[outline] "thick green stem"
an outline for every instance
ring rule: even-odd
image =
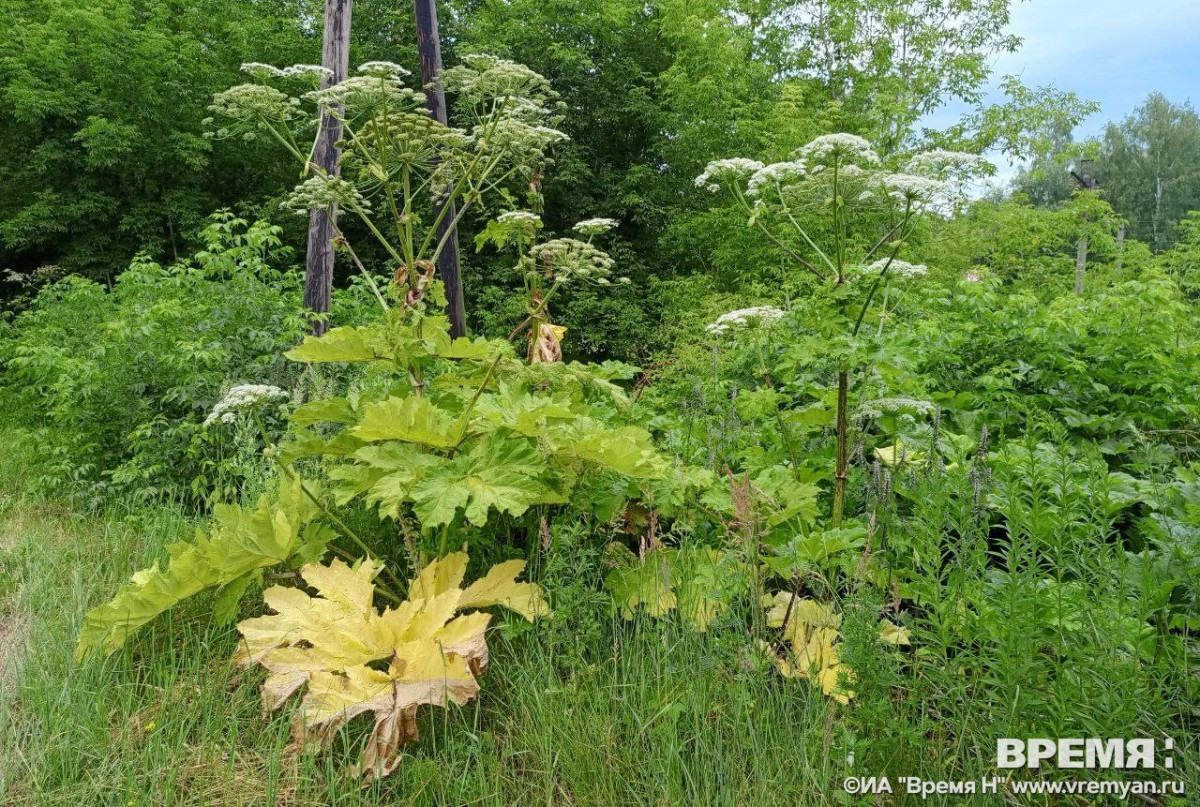
[[[840,527],[843,515],[848,463],[848,419],[847,415],[849,375],[848,369],[841,369],[838,376],[837,404],[836,443],[835,484],[831,523],[832,528]]]

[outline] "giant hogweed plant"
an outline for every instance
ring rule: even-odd
[[[735,158],[710,162],[695,184],[716,193],[724,190],[747,217],[747,223],[777,248],[793,266],[813,280],[813,297],[825,304],[821,321],[827,323],[825,353],[836,361],[836,453],[830,525],[838,528],[843,520],[849,463],[850,391],[853,374],[862,373],[872,346],[859,338],[881,291],[924,274],[928,269],[900,258],[920,216],[955,204],[963,183],[978,166],[977,156],[941,151],[915,154],[902,172],[887,171],[867,140],[845,133],[822,136],[795,151],[787,161],[767,165],[751,159]],[[719,335],[749,320],[770,320],[783,315],[778,309],[761,308],[732,313],[714,323],[710,330]]]
[[[821,360],[836,366],[833,487],[828,523],[822,529],[811,523],[784,546],[766,546],[765,565],[790,583],[790,590],[762,598],[770,611],[768,624],[784,631],[775,644],[783,674],[811,674],[826,693],[844,700],[851,671],[839,669],[832,616],[812,631],[792,625],[809,609],[828,609],[798,596],[803,586],[829,597],[838,593],[837,566],[846,564],[848,551],[863,548],[863,563],[871,558],[868,527],[845,523],[846,496],[851,456],[851,414],[856,410],[912,408],[922,412],[922,402],[905,399],[852,402],[851,388],[865,389],[883,334],[886,311],[878,311],[878,329],[863,331],[879,301],[886,310],[892,289],[912,282],[928,269],[902,260],[903,252],[921,217],[957,204],[965,182],[980,162],[971,155],[940,151],[914,155],[901,172],[889,171],[867,141],[849,134],[824,135],[794,152],[789,160],[768,165],[744,158],[714,160],[696,180],[696,185],[716,193],[725,191],[749,224],[809,280],[812,293],[807,309],[816,313],[814,329],[819,330]],[[764,306],[727,313],[708,327],[716,339],[734,338],[749,325],[769,326],[786,315],[780,309]],[[760,365],[764,388],[750,394],[772,407],[795,474],[801,476],[796,439],[777,410],[782,398],[775,390],[777,382],[760,343]],[[894,462],[904,460],[903,450],[893,446]],[[751,328],[761,340],[764,328]]]
[[[335,227],[338,244],[373,287],[381,307],[389,308],[388,296],[413,312],[433,281],[436,263],[448,241],[449,230],[439,236],[439,228],[454,211],[453,225],[492,198],[512,199],[512,188],[524,184],[534,194],[550,148],[567,137],[554,127],[558,99],[545,78],[522,65],[485,55],[467,55],[463,65],[444,71],[436,80],[455,97],[456,126],[443,125],[426,113],[423,91],[406,86],[407,70],[389,62],[365,62],[357,74],[333,86],[292,95],[289,89],[318,82],[323,68],[298,65],[283,69],[257,63],[242,66],[256,81],[234,87],[215,96],[210,121],[213,138],[272,138],[297,162],[303,179],[290,196],[289,205],[300,213],[319,208],[346,213],[361,223],[395,264],[395,279],[386,297],[340,229]],[[338,172],[328,174],[312,161],[323,113],[334,116],[343,128]]]
[[[364,384],[345,395],[306,402],[290,413],[288,436],[265,450],[278,466],[278,492],[252,506],[220,505],[194,542],[171,546],[167,562],[138,572],[113,600],[87,613],[76,654],[118,649],[131,634],[183,600],[212,591],[217,618],[233,619],[243,594],[266,579],[298,576],[321,596],[312,598],[301,588],[272,586],[263,595],[274,615],[240,622],[240,663],[265,667],[264,705],[273,710],[307,687],[294,721],[298,743],[327,743],[351,717],[373,711],[377,723],[362,764],[368,773],[383,776],[396,768],[400,746],[416,737],[415,710],[421,704],[465,703],[479,690],[475,677],[487,666],[486,614],[461,611],[500,604],[531,619],[549,612],[537,585],[514,581],[525,561],[502,562],[469,587],[461,585],[469,558],[456,550],[491,538],[484,528],[501,520],[535,535],[541,522],[531,510],[567,506],[586,511],[666,474],[667,466],[643,429],[621,424],[628,399],[613,379],[630,377],[635,369],[613,363],[596,368],[562,363],[538,348],[549,291],[531,305],[532,353],[520,360],[507,340],[450,338],[447,319],[429,308],[444,303],[436,277],[437,225],[449,205],[428,212],[428,197],[457,200],[465,211],[512,179],[540,173],[547,146],[562,136],[545,125],[552,95],[544,79],[524,67],[488,57],[467,57],[468,65],[442,75],[474,122],[469,130],[440,126],[419,109],[420,94],[402,87],[403,70],[391,64],[364,65],[361,75],[299,99],[262,84],[243,85],[220,95],[213,108],[231,120],[221,136],[270,134],[303,163],[308,174],[291,198],[300,209],[336,206],[357,216],[398,264],[392,281],[381,288],[342,236],[342,244],[372,286],[381,309],[379,322],[361,327],[337,327],[288,351],[287,358],[312,365],[359,364]],[[325,176],[310,165],[298,137],[316,124],[301,113],[305,101],[336,108],[346,127],[342,176]],[[405,585],[337,512],[359,499],[390,523],[417,576]],[[542,253],[562,278],[606,280],[611,261],[589,244],[573,242]],[[313,70],[249,66],[257,75],[286,81],[313,75]],[[257,422],[258,398],[244,394],[223,403],[222,418],[236,405]],[[381,613],[376,598],[392,604]]]

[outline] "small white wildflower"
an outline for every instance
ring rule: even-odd
[[[720,183],[735,181],[739,182],[765,167],[760,161],[743,158],[729,158],[709,162],[702,174],[697,177],[694,182],[696,187],[705,188],[713,192],[720,190]]]
[[[843,161],[858,161],[874,165],[880,162],[878,155],[871,147],[870,143],[861,137],[846,133],[838,133],[821,136],[794,152],[792,157],[802,159],[810,163],[819,162],[826,162],[833,158]]]
[[[967,282],[976,283],[982,282],[985,279],[981,273],[974,271],[968,271],[963,276],[963,280]]]
[[[806,171],[806,166],[803,160],[794,160],[767,165],[754,172],[749,179],[746,192],[746,196],[757,196],[769,185],[781,185],[804,178]]]
[[[290,394],[277,386],[256,384],[244,384],[232,387],[215,405],[204,422],[205,427],[217,421],[228,423],[235,421],[237,411],[250,409],[274,400],[289,398]]]
[[[617,227],[620,223],[616,220],[611,218],[591,218],[577,223],[571,228],[575,231],[587,235],[597,235],[611,230]]]
[[[743,326],[752,321],[765,322],[773,321],[783,317],[785,312],[777,308],[769,306],[759,306],[729,312],[720,316],[712,323],[706,327],[706,331],[711,334],[720,335],[735,327]]]
[[[902,260],[885,258],[878,260],[866,267],[864,271],[868,273],[880,273],[886,268],[889,274],[903,278],[911,278],[927,274],[928,266],[920,264],[913,264]]]

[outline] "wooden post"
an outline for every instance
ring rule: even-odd
[[[444,124],[448,123],[444,91],[440,85],[433,85],[442,67],[436,5],[435,0],[413,0],[421,67],[422,81],[426,86],[426,105],[432,117]],[[452,336],[465,336],[466,332],[464,299],[460,273],[457,233],[455,223],[456,211],[452,200],[439,226],[437,234],[439,243],[444,239],[446,244],[438,259],[438,268],[447,295],[447,311]],[[435,209],[440,210],[448,201],[444,198],[434,200]]]
[[[1075,277],[1074,291],[1077,296],[1081,296],[1084,291],[1084,284],[1086,267],[1089,249],[1089,239],[1086,235],[1079,240],[1077,247],[1077,257]]]
[[[1089,236],[1085,234],[1077,243],[1077,253],[1074,292],[1076,296],[1082,296],[1084,289],[1085,275],[1090,243]],[[1080,191],[1099,190],[1100,186],[1094,175],[1094,162],[1088,158],[1080,161],[1078,172],[1072,171],[1072,175],[1080,185]]]
[[[329,313],[330,307],[334,264],[333,233],[337,212],[336,207],[329,211],[321,209],[311,211],[308,234],[304,303],[305,309],[318,314]],[[343,81],[348,73],[349,41],[351,26],[352,0],[326,0],[325,7],[322,65],[331,72],[324,74],[320,86],[324,89]],[[321,109],[321,126],[313,156],[314,170],[335,177],[339,172],[339,151],[334,144],[342,137],[342,126],[337,116],[342,110]],[[328,328],[328,323],[322,319],[314,319],[311,328],[313,335],[323,335]]]

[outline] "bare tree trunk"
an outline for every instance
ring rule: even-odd
[[[442,124],[448,123],[444,91],[440,85],[428,86],[434,83],[442,67],[437,15],[435,0],[413,0],[423,83],[427,85],[426,105],[431,115]],[[451,336],[466,336],[464,299],[460,273],[458,243],[455,223],[456,209],[451,201],[438,229],[438,242],[445,240],[445,246],[438,258],[438,270],[445,287]],[[434,200],[435,207],[440,210],[448,201],[444,198]]]
[[[1089,250],[1089,238],[1086,235],[1079,240],[1077,247],[1077,256],[1075,278],[1074,291],[1077,296],[1081,296],[1084,291],[1084,284],[1086,267]]]
[[[334,262],[333,237],[337,211],[335,206],[330,212],[323,209],[311,211],[309,223],[304,303],[306,309],[317,314],[327,314],[330,309]],[[349,41],[351,26],[352,0],[326,0],[322,57],[322,65],[330,71],[323,76],[320,87],[327,88],[345,79],[348,73]],[[322,109],[321,126],[313,157],[315,170],[333,177],[339,173],[339,151],[334,145],[342,137],[342,126],[335,113],[340,114],[340,109],[332,110]],[[319,336],[327,331],[328,325],[323,318],[314,318],[311,327],[312,333]]]

